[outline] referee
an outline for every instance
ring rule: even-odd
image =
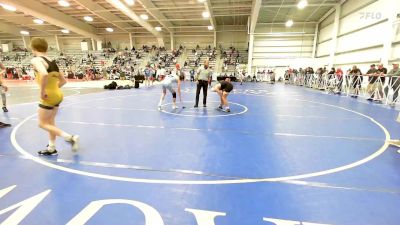
[[[196,94],[196,100],[194,108],[198,108],[199,98],[201,89],[203,88],[203,107],[206,107],[207,103],[207,94],[208,86],[211,85],[212,73],[210,69],[209,68],[209,63],[207,59],[204,63],[204,67],[200,67],[197,72],[196,81],[197,85]]]

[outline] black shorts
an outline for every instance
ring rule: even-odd
[[[53,106],[49,106],[41,104],[38,105],[39,107],[43,109],[50,110],[54,109],[55,107],[59,107],[60,106],[60,102],[59,104]]]
[[[230,82],[224,81],[222,81],[220,82],[221,86],[221,90],[225,92],[229,93],[233,90],[233,86]]]

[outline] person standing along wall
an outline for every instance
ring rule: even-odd
[[[393,99],[391,103],[389,104],[393,107],[394,107],[397,101],[400,87],[400,74],[399,63],[393,63],[393,69],[389,71],[387,75],[389,78],[389,84],[385,89],[385,95],[388,96],[389,90],[391,87],[393,90]]]

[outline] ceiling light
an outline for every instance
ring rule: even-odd
[[[69,7],[70,5],[70,3],[64,0],[59,0],[58,3],[59,5],[65,7]]]
[[[210,17],[210,13],[207,11],[206,11],[202,13],[203,18],[209,18]]]
[[[213,30],[214,29],[213,26],[208,26],[208,30]]]
[[[106,28],[106,31],[111,32],[115,31],[112,29],[114,28]]]
[[[133,6],[135,2],[133,1],[135,0],[125,0],[125,3],[130,6]]]
[[[161,31],[162,29],[162,28],[158,26],[154,28],[158,31]]]
[[[43,20],[39,19],[34,19],[33,22],[37,24],[42,24],[45,22]]]
[[[27,31],[20,31],[20,34],[25,35],[29,35],[29,32]]]
[[[203,3],[207,0],[198,0],[199,3]]]
[[[16,11],[16,8],[13,6],[5,4],[0,3],[0,7],[1,5],[3,9],[4,8],[6,10],[12,11]]]
[[[301,0],[297,5],[298,8],[300,9],[304,9],[308,4],[307,0]]]
[[[84,16],[84,20],[90,22],[94,21],[93,20],[93,18],[89,16]]]
[[[287,26],[285,27],[292,27],[294,23],[293,20],[288,20],[285,25]]]
[[[148,15],[144,14],[140,15],[140,16],[143,20],[147,20],[148,19]]]
[[[65,34],[69,34],[71,32],[69,30],[65,29],[61,30],[61,32]]]

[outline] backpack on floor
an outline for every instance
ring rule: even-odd
[[[113,82],[112,82],[109,84],[104,86],[104,89],[109,89],[113,90],[117,88],[118,85],[117,84],[114,80]]]

